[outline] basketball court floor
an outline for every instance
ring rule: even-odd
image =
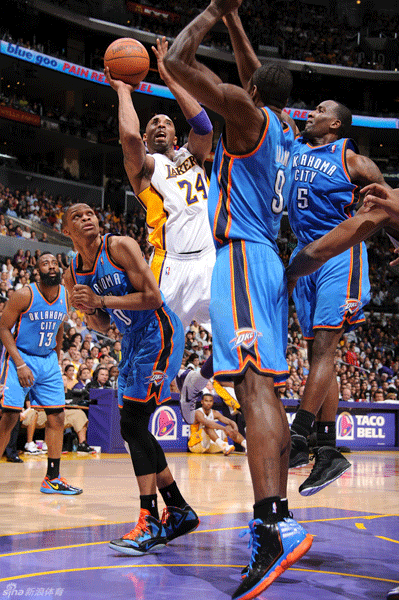
[[[39,489],[46,467],[46,456],[24,457],[24,465],[0,461],[0,598],[22,598],[76,600],[112,599],[155,600],[228,600],[240,583],[240,571],[249,561],[248,536],[240,537],[252,515],[252,492],[246,457],[236,452],[227,457],[215,455],[168,454],[169,464],[183,494],[200,515],[201,523],[197,530],[173,541],[157,554],[135,557],[117,554],[108,547],[108,541],[128,533],[138,515],[138,492],[128,455],[105,455],[79,456],[72,454],[63,455],[61,473],[71,484],[84,488],[83,494],[75,497],[40,494]],[[296,519],[315,537],[310,551],[260,596],[264,600],[384,600],[388,590],[399,585],[399,452],[358,452],[347,455],[353,467],[337,481],[317,494],[308,498],[298,495],[298,487],[310,471],[311,465],[290,472],[289,485],[290,508]]]

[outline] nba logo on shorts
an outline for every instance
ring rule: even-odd
[[[151,430],[154,437],[158,440],[177,440],[177,417],[175,411],[171,408],[167,406],[160,406],[155,412],[152,418]]]
[[[351,414],[347,412],[342,412],[337,419],[337,439],[344,440],[354,440],[354,433],[355,427],[353,418]]]

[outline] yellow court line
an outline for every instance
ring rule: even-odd
[[[382,536],[375,536],[376,538],[384,540],[395,543],[399,544],[399,541],[395,540]]]
[[[386,515],[372,515],[360,516],[362,515],[343,517],[337,517],[327,518],[308,520],[302,520],[297,523],[305,523],[324,522],[335,521],[352,520],[356,519],[361,520],[361,519],[368,520],[384,518],[391,517],[399,517],[399,514],[388,514]]]
[[[76,548],[107,544],[108,540],[104,541],[78,544],[61,546],[27,550],[9,553],[0,554],[0,558],[45,552],[51,552],[57,550],[71,549]],[[188,535],[195,535],[205,533],[213,533],[225,531],[230,531],[248,529],[247,525],[243,526],[238,526],[221,528],[207,529],[202,529],[190,532]],[[345,518],[319,520],[307,521],[298,521],[298,523],[302,523],[330,521],[351,519],[358,518],[356,517],[349,517]],[[399,516],[399,515],[380,515],[382,516],[364,517],[364,519],[381,518],[392,516]],[[396,543],[399,543],[399,541],[394,540],[381,536],[374,536],[377,538]]]
[[[7,557],[23,555],[28,554],[39,553],[58,550],[77,548],[84,547],[99,545],[110,543],[107,541],[100,541],[102,542],[97,542],[78,544],[47,548],[43,548],[30,550],[27,550],[16,552],[0,554],[0,558]]]
[[[55,531],[73,530],[71,529],[87,528],[102,527],[112,525],[126,525],[131,523],[134,521],[105,521],[104,523],[100,523],[81,525],[75,525],[64,527],[48,529],[44,529],[22,532],[18,532],[5,534],[1,534],[0,538],[5,537],[9,537],[23,535],[28,535]],[[391,517],[399,517],[399,514],[388,514],[386,515],[362,515],[342,517],[336,517],[307,520],[298,520],[297,523],[307,523],[320,522],[337,521],[359,519],[367,520]],[[244,514],[252,512],[250,511],[240,511],[233,513],[207,513],[199,514],[198,517],[213,516],[228,516],[232,514]],[[226,528],[207,530],[201,530],[204,531],[221,531],[231,529],[245,529],[248,525],[240,527],[232,528]],[[305,508],[329,508],[322,506],[314,506],[310,507]],[[300,510],[300,508],[294,509],[292,510]],[[201,531],[196,532],[200,533]]]
[[[210,568],[242,568],[246,565],[237,565],[193,564],[187,564],[178,563],[174,564],[166,564],[114,565],[75,568],[41,572],[37,573],[31,573],[12,577],[0,578],[0,583],[4,582],[36,577],[47,575],[51,575],[91,571],[130,568],[128,569],[139,568],[169,568],[173,567]],[[289,570],[305,573],[310,573],[323,574],[335,576],[356,578],[395,584],[399,584],[399,581],[363,575],[307,569],[292,568]]]

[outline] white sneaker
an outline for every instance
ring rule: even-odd
[[[226,444],[223,450],[223,454],[226,456],[227,456],[236,449],[234,445],[230,445],[226,443]]]
[[[46,453],[48,452],[48,448],[46,443],[44,441],[42,444],[42,450],[45,454]]]
[[[44,453],[40,450],[39,450],[35,442],[31,441],[33,442],[27,443],[26,443],[24,447],[25,449],[25,453],[27,454],[38,455]]]

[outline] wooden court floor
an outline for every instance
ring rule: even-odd
[[[248,563],[250,551],[247,547],[248,536],[240,538],[252,514],[252,492],[246,457],[236,452],[228,457],[169,453],[169,464],[183,494],[200,515],[201,524],[195,532],[175,540],[159,553],[136,558],[117,554],[108,547],[107,542],[129,531],[138,514],[138,493],[128,455],[95,455],[91,456],[63,455],[61,474],[71,483],[84,489],[83,495],[72,497],[40,494],[39,489],[46,465],[46,456],[25,457],[22,465],[0,461],[0,598],[21,598],[77,600],[105,599],[162,600],[228,600],[239,584],[241,568]],[[285,572],[261,597],[265,600],[384,600],[388,590],[399,585],[399,452],[358,452],[347,455],[353,467],[340,479],[314,496],[305,498],[299,495],[297,488],[310,471],[310,465],[290,472],[289,485],[290,507],[296,519],[315,537],[312,548],[293,568]]]

